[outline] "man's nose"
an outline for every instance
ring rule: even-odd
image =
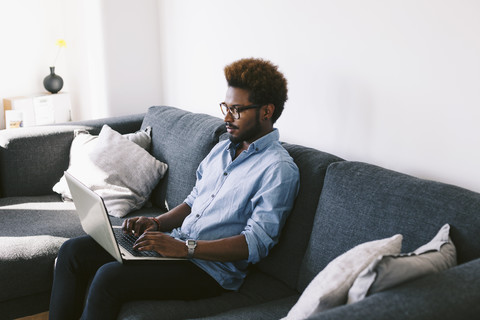
[[[233,122],[235,120],[230,112],[227,112],[225,116],[224,117],[224,122]]]

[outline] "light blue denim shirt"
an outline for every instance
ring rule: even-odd
[[[278,242],[280,232],[291,209],[299,189],[299,171],[292,158],[279,142],[279,133],[276,129],[254,142],[234,160],[235,146],[228,140],[216,145],[198,167],[196,185],[185,201],[191,208],[191,212],[184,221],[181,227],[173,230],[171,236],[180,239],[211,240],[229,237],[241,234],[245,235],[249,253],[248,260],[230,262],[218,262],[195,259],[191,260],[219,282],[222,287],[231,290],[239,289],[247,272],[247,266],[251,263],[256,263],[269,254],[269,250]]]

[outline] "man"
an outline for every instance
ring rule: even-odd
[[[260,262],[278,241],[279,235],[298,192],[299,184],[298,169],[284,148],[279,144],[279,131],[272,126],[281,114],[287,97],[286,79],[272,63],[260,59],[243,59],[224,67],[228,86],[225,101],[220,104],[230,139],[217,144],[198,167],[196,185],[184,203],[155,218],[139,217],[124,220],[123,232],[133,232],[139,237],[134,246],[136,250],[153,250],[167,257],[188,257],[188,260],[147,262],[121,264],[117,262],[88,236],[67,241],[60,250],[57,263],[50,307],[50,319],[82,318],[89,319],[115,319],[124,301],[143,299],[196,299],[214,296],[226,291],[239,289],[247,273],[248,264]],[[87,282],[93,278],[89,291],[86,295]]]

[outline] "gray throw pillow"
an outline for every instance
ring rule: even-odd
[[[396,254],[400,252],[402,237],[400,234],[389,238],[367,242],[356,246],[333,260],[313,279],[304,291],[297,302],[283,320],[293,320],[304,319],[319,312],[344,304],[346,302],[348,291],[358,274],[376,258],[380,255],[392,254]]]
[[[81,175],[91,170],[92,164],[89,158],[89,155],[96,146],[98,142],[98,136],[92,135],[86,130],[79,129],[74,131],[74,138],[70,150],[70,161],[68,171],[80,172]],[[124,134],[123,136],[142,147],[144,150],[149,150],[151,143],[151,127],[147,127],[134,133]],[[65,178],[63,175],[60,180],[53,186],[53,191],[61,195],[64,201],[71,201],[72,197]]]
[[[380,256],[361,272],[350,289],[348,295],[348,304],[360,301],[368,295],[378,292],[432,273],[443,271],[456,265],[456,249],[449,236],[450,226],[446,223],[430,242],[420,247],[413,252],[405,254],[391,255]]]
[[[158,161],[145,150],[150,144],[145,135],[150,136],[150,132],[148,128],[135,134],[123,136],[106,125],[104,125],[98,137],[80,133],[73,141],[70,154],[70,165],[67,171],[103,198],[109,214],[118,217],[122,217],[134,210],[141,208],[147,201],[153,189],[164,175],[168,167],[165,163]],[[64,177],[53,187],[54,191],[60,194],[66,199],[72,199]]]

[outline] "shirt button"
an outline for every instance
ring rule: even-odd
[[[229,174],[226,172],[224,172],[224,176],[227,176]]]
[[[216,196],[213,194],[212,193],[211,198],[214,198]]]
[[[196,214],[197,219],[199,217],[201,216],[198,214]]]

